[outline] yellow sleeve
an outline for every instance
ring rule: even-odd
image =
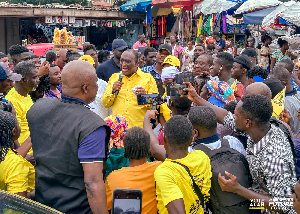
[[[160,167],[156,169],[154,175],[156,183],[157,189],[159,189],[161,196],[164,206],[166,206],[171,202],[178,199],[183,199],[183,195],[178,185],[172,176],[172,172],[169,170],[165,168]]]
[[[162,103],[164,104],[160,105],[160,111],[163,115],[164,118],[166,122],[171,118],[171,111],[168,107],[167,103]]]
[[[113,105],[115,97],[115,94],[112,94],[112,90],[114,82],[118,80],[115,80],[114,78],[114,74],[109,80],[109,81],[104,94],[101,99],[101,101],[104,107],[107,108],[111,107]]]
[[[13,99],[5,98],[10,101],[14,108],[16,112],[16,117],[18,121],[20,126],[22,126],[22,120],[21,116],[24,114],[22,109],[20,105],[12,98]]]
[[[105,182],[106,189],[107,201],[107,205],[109,211],[110,209],[111,211],[112,207],[113,193],[111,189],[110,188],[109,183],[107,178]]]
[[[150,75],[150,80],[148,84],[149,84],[149,85],[148,89],[147,94],[158,94],[157,84],[156,83],[155,79],[151,76]]]
[[[5,184],[7,187],[7,191],[13,193],[23,192],[28,190],[28,183],[29,167],[23,162],[16,160],[12,166],[8,169],[7,174],[5,178]]]

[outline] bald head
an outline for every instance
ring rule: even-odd
[[[246,87],[245,94],[243,95],[256,94],[266,96],[267,98],[271,100],[272,98],[272,93],[269,87],[265,84],[261,82],[256,82],[251,84]]]
[[[62,90],[63,94],[69,97],[77,98],[82,100],[87,103],[91,103],[95,98],[98,89],[97,82],[98,80],[95,69],[91,64],[85,61],[76,60],[67,64],[64,68],[61,75],[62,83]]]
[[[66,64],[66,54],[68,50],[66,49],[60,49],[57,54],[57,58],[56,63],[60,69],[64,69],[63,68]]]

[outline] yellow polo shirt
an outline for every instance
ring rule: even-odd
[[[158,209],[160,214],[168,214],[167,205],[171,202],[178,199],[183,199],[185,207],[186,213],[203,214],[203,209],[197,195],[194,191],[193,187],[193,183],[185,168],[175,163],[172,163],[172,160],[167,158],[163,163],[156,168],[154,175],[156,183],[156,192],[158,204]],[[204,201],[207,202],[210,196],[209,192],[211,185],[211,177],[212,177],[210,161],[209,157],[203,152],[199,150],[190,153],[185,157],[181,159],[174,160],[188,167],[194,179],[202,193],[204,197]]]
[[[104,94],[101,100],[104,107],[108,108],[112,106],[112,114],[119,114],[125,117],[128,123],[128,128],[136,126],[143,128],[143,122],[145,114],[147,110],[151,109],[151,106],[143,105],[138,105],[137,99],[135,95],[131,89],[139,85],[144,88],[147,94],[157,93],[158,95],[158,91],[155,79],[153,78],[151,74],[143,72],[138,68],[137,72],[133,74],[129,79],[125,74],[122,80],[123,84],[116,99],[114,94],[112,94],[112,90],[114,82],[118,81],[120,73],[116,73],[111,76],[109,80],[108,85]]]
[[[16,117],[18,121],[21,128],[21,132],[20,136],[18,140],[20,144],[21,145],[30,135],[30,133],[26,116],[27,112],[31,107],[33,104],[33,102],[29,94],[27,97],[25,97],[19,94],[15,89],[16,88],[12,88],[6,96],[5,98],[12,103],[15,109],[16,113]],[[28,153],[31,154],[32,154],[32,147]]]
[[[35,170],[32,164],[31,164],[21,156],[16,154],[10,148],[9,150],[5,157],[4,161],[0,162],[0,189],[13,193],[23,192],[25,191],[29,192],[33,190],[34,189],[35,181]]]

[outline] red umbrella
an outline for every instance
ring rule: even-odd
[[[152,0],[152,4],[157,7],[166,8],[170,8],[171,6],[176,7],[180,7],[180,6],[182,7],[191,6],[196,3],[198,3],[204,0],[180,0],[182,1],[174,0]]]

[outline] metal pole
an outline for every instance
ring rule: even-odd
[[[178,37],[180,40],[181,36],[180,38],[181,30],[181,22],[180,18],[181,14],[181,0],[180,3],[180,7],[179,20],[179,31],[178,35],[179,35]]]

